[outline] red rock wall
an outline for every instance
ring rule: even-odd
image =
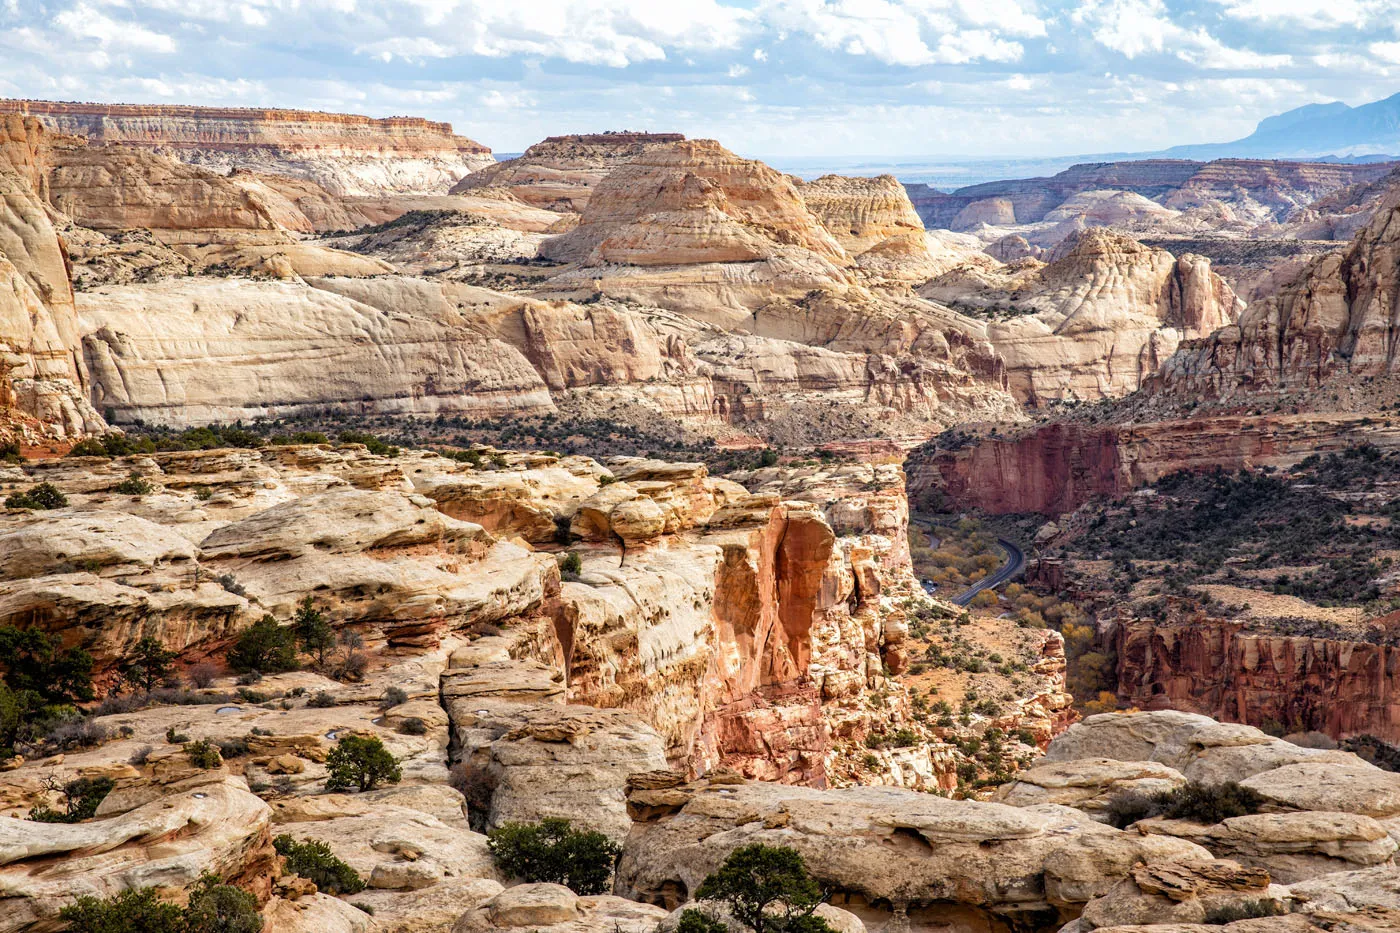
[[[1390,742],[1400,742],[1400,648],[1325,639],[1248,633],[1237,624],[1216,620],[1167,623],[1136,621],[1116,625],[1112,638],[1118,656],[1119,700],[1144,709],[1177,709],[1259,726],[1272,719],[1289,731],[1318,730],[1337,738],[1368,733]]]
[[[1381,448],[1400,448],[1400,424],[1381,416],[1341,415],[1239,416],[1124,425],[1052,423],[1018,437],[991,438],[954,450],[939,451],[928,445],[911,452],[905,466],[911,499],[918,503],[930,492],[939,492],[955,506],[979,508],[994,513],[1038,512],[1051,515],[1073,510],[1094,496],[1117,496],[1179,470],[1237,469],[1249,466],[1289,466],[1309,455],[1369,442]]]

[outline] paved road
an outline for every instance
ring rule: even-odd
[[[995,588],[1021,574],[1024,570],[1026,563],[1024,553],[1016,543],[1004,538],[998,538],[997,542],[1006,555],[1006,561],[997,571],[981,580],[957,596],[950,599],[953,604],[966,607],[980,591]],[[913,512],[910,520],[931,536],[931,526],[923,516]]]
[[[1026,563],[1024,553],[1015,543],[1003,538],[998,538],[997,543],[1007,555],[1007,560],[996,572],[984,578],[957,596],[949,600],[959,606],[967,606],[976,595],[984,590],[995,588],[1017,576],[1024,570]]]

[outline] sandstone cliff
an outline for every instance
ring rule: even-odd
[[[846,265],[850,258],[808,210],[791,180],[760,162],[741,159],[712,140],[688,140],[645,151],[613,169],[596,188],[575,230],[547,242],[540,248],[543,257],[592,265],[617,264],[654,266],[756,261],[778,257],[785,248],[797,248],[835,265]]]
[[[1289,466],[1312,454],[1343,450],[1366,442],[1386,450],[1400,446],[1400,429],[1361,415],[1316,415],[1238,416],[1121,424],[1096,424],[1073,421],[1054,421],[1030,430],[974,439],[952,436],[936,439],[910,453],[906,462],[912,500],[936,491],[958,504],[997,513],[1038,512],[1051,515],[1073,510],[1095,496],[1115,497],[1181,469],[1233,471],[1242,467]]]
[[[891,175],[863,178],[826,175],[814,181],[801,184],[798,190],[808,208],[861,268],[893,277],[920,282],[935,270],[922,223],[901,184]]]
[[[403,933],[651,933],[737,845],[759,842],[795,847],[835,903],[821,914],[851,931],[894,921],[976,930],[1109,929],[1121,919],[1204,919],[1209,912],[1267,898],[1300,920],[1387,920],[1397,878],[1390,829],[1400,813],[1400,779],[1347,753],[1298,747],[1255,730],[1174,711],[1094,716],[1050,742],[1046,760],[987,802],[944,799],[941,770],[958,762],[950,745],[917,745],[926,765],[861,776],[908,787],[812,788],[863,756],[866,730],[903,723],[905,697],[896,677],[911,592],[898,468],[886,465],[754,474],[752,491],[692,464],[502,453],[496,469],[479,469],[423,450],[376,457],[357,445],[305,445],[257,449],[176,451],[122,459],[68,458],[0,467],[9,483],[55,482],[71,496],[67,508],[0,514],[0,620],[41,626],[93,651],[103,681],[140,637],[154,637],[190,661],[220,658],[233,637],[264,611],[285,619],[305,595],[351,643],[359,674],[332,676],[337,665],[270,675],[243,692],[217,665],[191,703],[123,696],[91,717],[90,740],[59,753],[9,759],[1,772],[0,931],[38,933],[80,892],[105,896],[148,881],[176,900],[209,871],[252,892],[267,921],[290,933],[367,933],[370,925]],[[581,898],[554,884],[515,884],[495,867],[482,829],[560,815],[624,845],[612,895]],[[1104,801],[1121,791],[1176,788],[1187,781],[1241,781],[1264,799],[1266,812],[1216,823],[1145,818],[1124,831],[1105,824]],[[367,882],[350,907],[289,874],[268,841],[282,834],[325,843]],[[327,792],[328,755],[345,734],[378,739],[401,766],[401,780],[357,794]],[[62,806],[57,788],[80,775],[113,782],[94,817],[71,825],[21,819],[39,805]],[[582,567],[563,581],[556,536],[565,525]],[[115,491],[133,469],[155,487],[139,497]],[[194,761],[194,741],[224,748],[210,767]]]
[[[1269,723],[1292,732],[1319,731],[1337,739],[1368,734],[1390,743],[1400,742],[1400,704],[1395,697],[1396,647],[1318,637],[1302,637],[1247,630],[1241,622],[1201,618],[1161,622],[1128,618],[1112,625],[1110,639],[1116,656],[1120,700],[1144,709],[1176,709],[1259,726]]]
[[[1400,188],[1393,187],[1345,252],[1330,253],[1313,261],[1292,281],[1280,285],[1276,293],[1254,302],[1236,325],[1223,328],[1206,339],[1184,347],[1163,366],[1158,390],[1167,395],[1179,397],[1246,397],[1255,393],[1305,390],[1335,378],[1384,376],[1396,372],[1393,313],[1400,266]]]
[[[70,436],[101,428],[102,421],[87,400],[88,377],[79,350],[79,329],[65,248],[50,219],[44,199],[47,192],[47,170],[52,151],[50,137],[35,119],[6,114],[0,121],[0,409],[34,421],[15,426],[15,431],[34,440],[51,431]]]
[[[482,188],[503,188],[526,204],[550,210],[580,212],[586,207],[594,189],[613,169],[651,151],[684,141],[684,135],[672,133],[614,132],[550,137],[529,147],[521,156],[483,167],[464,177],[452,187],[451,194],[467,194]]]
[[[411,279],[374,279],[354,288],[355,279],[324,279],[325,289],[302,283],[210,278],[177,280],[139,286],[113,286],[80,293],[83,355],[92,372],[92,393],[98,407],[114,410],[120,419],[179,425],[234,421],[262,415],[274,417],[326,407],[346,413],[387,413],[427,416],[448,412],[478,415],[552,410],[547,385],[518,351],[472,327],[469,317],[446,302],[437,286]]]
[[[453,135],[451,125],[409,117],[378,119],[355,115],[289,110],[190,107],[186,106],[67,103],[27,100],[0,100],[0,112],[32,115],[59,132],[83,136],[98,144],[118,143],[162,152],[185,162],[206,166],[223,173],[235,168],[308,178],[341,195],[374,195],[396,193],[443,193],[462,176],[493,163],[489,149],[467,138]]]
[[[1234,321],[1244,305],[1211,269],[1209,260],[1189,254],[1176,258],[1163,250],[1147,247],[1122,234],[1096,229],[1083,232],[1059,247],[1047,266],[1028,260],[991,271],[977,264],[963,264],[922,286],[920,294],[960,310],[991,316],[987,334],[1006,364],[1010,386],[1020,400],[1035,406],[1057,398],[1100,399],[1124,395],[1139,388],[1184,339],[1200,338]]]

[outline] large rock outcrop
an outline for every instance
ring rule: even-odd
[[[1218,397],[1227,399],[1283,391],[1305,391],[1336,377],[1389,376],[1396,372],[1394,305],[1400,284],[1400,186],[1390,192],[1344,253],[1329,253],[1311,263],[1295,279],[1280,286],[1275,294],[1254,302],[1235,326],[1225,327],[1200,342],[1184,346],[1163,366],[1159,387],[1161,393],[1180,398]]]
[[[933,270],[929,247],[922,224],[902,185],[891,175],[862,178],[827,175],[801,185],[798,190],[808,208],[864,270],[922,282]]]
[[[469,194],[481,188],[503,189],[524,203],[553,211],[583,212],[594,189],[612,170],[642,155],[684,140],[681,134],[661,133],[607,132],[609,133],[551,136],[529,147],[521,156],[486,166],[464,177],[452,187],[451,194]]]
[[[549,411],[553,406],[545,384],[521,353],[473,328],[467,316],[446,301],[437,286],[413,279],[330,279],[322,289],[297,282],[206,279],[173,280],[142,286],[113,286],[81,294],[84,356],[93,373],[93,396],[100,407],[114,409],[120,418],[183,425],[244,419],[261,414],[276,416],[330,406],[344,411],[431,415],[448,412],[472,413]]]
[[[541,256],[593,266],[611,264],[654,266],[747,262],[777,258],[788,248],[796,248],[834,265],[845,265],[850,258],[808,210],[792,182],[763,163],[739,158],[714,140],[686,140],[644,152],[614,169],[596,188],[575,230],[546,242],[541,248]]]
[[[1396,648],[1383,645],[1249,631],[1240,623],[1214,619],[1174,621],[1124,620],[1112,628],[1120,694],[1126,703],[1148,709],[1179,709],[1257,725],[1273,722],[1295,732],[1315,730],[1337,738],[1371,734],[1387,742],[1400,742],[1400,713],[1395,696]]]
[[[234,168],[309,178],[339,195],[375,195],[409,193],[442,193],[464,175],[493,163],[489,149],[467,138],[453,135],[452,126],[412,117],[371,118],[358,115],[275,109],[73,103],[30,100],[0,100],[0,112],[34,115],[51,128],[102,144],[115,143],[158,151],[185,162],[206,166],[224,173]]]
[[[16,432],[36,438],[52,431],[74,436],[103,427],[103,421],[86,399],[88,379],[79,348],[79,327],[65,249],[51,221],[45,201],[53,140],[36,119],[7,114],[0,116],[0,411],[14,412],[31,424],[16,426]]]
[[[1020,400],[1034,405],[1061,398],[1093,400],[1124,395],[1139,388],[1183,340],[1199,338],[1235,321],[1244,305],[1211,269],[1209,260],[1189,254],[1176,258],[1166,251],[1145,246],[1124,235],[1091,228],[1061,247],[1047,266],[1029,260],[991,272],[973,263],[957,267],[921,287],[920,294],[964,311],[991,316],[986,332],[1006,364],[1010,387]]]
[[[1085,421],[1053,421],[1032,429],[970,438],[953,434],[939,438],[911,452],[906,463],[912,500],[935,491],[956,503],[999,513],[1034,511],[1054,515],[1073,510],[1095,496],[1115,497],[1181,469],[1234,471],[1246,466],[1288,467],[1313,454],[1340,451],[1366,442],[1386,450],[1400,446],[1400,432],[1364,415],[1246,415],[1100,425]]]
[[[1015,179],[977,184],[946,193],[921,185],[910,185],[911,198],[927,226],[966,230],[981,224],[1030,224],[1045,221],[1048,215],[1082,192],[1128,192],[1159,203],[1175,211],[1222,205],[1255,223],[1282,220],[1293,211],[1347,186],[1372,181],[1386,174],[1394,164],[1342,164],[1223,159],[1205,163],[1171,159],[1148,159],[1119,162],[1078,164],[1050,177]]]

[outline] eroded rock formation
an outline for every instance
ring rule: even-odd
[[[1265,392],[1304,390],[1337,377],[1369,377],[1393,374],[1396,367],[1393,314],[1400,267],[1400,190],[1393,187],[1345,252],[1330,253],[1312,262],[1293,281],[1281,284],[1276,293],[1253,303],[1235,326],[1223,328],[1202,341],[1185,346],[1162,367],[1160,391],[1179,397],[1235,398]]]
[[[88,377],[78,348],[79,330],[65,248],[51,221],[45,205],[52,140],[35,119],[6,114],[0,118],[0,409],[8,420],[20,419],[14,430],[35,440],[52,431],[71,436],[102,428],[103,422],[87,400]]]
[[[493,163],[489,149],[467,138],[453,135],[452,126],[411,117],[371,118],[357,115],[274,109],[72,103],[29,100],[0,100],[0,112],[33,115],[58,132],[87,137],[92,143],[122,145],[158,151],[185,162],[206,166],[224,173],[234,168],[309,178],[339,195],[374,195],[408,193],[443,193],[462,176]]]
[[[1234,321],[1244,305],[1211,269],[1209,260],[1189,254],[1176,258],[1164,250],[1149,248],[1121,234],[1093,228],[1062,244],[1045,267],[1030,260],[992,271],[967,263],[939,276],[920,289],[920,294],[960,309],[993,316],[987,327],[989,338],[1004,359],[1011,388],[1021,400],[1036,405],[1055,398],[1097,399],[1121,396],[1139,388],[1184,339],[1200,338]]]
[[[483,167],[464,177],[450,189],[452,194],[469,194],[483,188],[503,189],[526,204],[554,211],[582,212],[586,206],[594,189],[613,169],[649,152],[685,140],[681,134],[614,132],[594,134],[553,136],[531,146],[521,156]]]
[[[1331,452],[1367,442],[1387,450],[1400,444],[1400,433],[1394,428],[1361,414],[1214,417],[1143,423],[1095,424],[1076,421],[1053,421],[1033,429],[981,437],[937,439],[910,453],[907,465],[912,500],[934,490],[956,502],[1000,513],[1032,511],[1053,514],[1071,511],[1094,496],[1115,497],[1181,469],[1237,469],[1247,466],[1290,466],[1312,454]]]
[[[1148,709],[1179,709],[1255,725],[1269,723],[1292,732],[1317,731],[1338,738],[1369,734],[1391,743],[1400,741],[1400,714],[1395,697],[1396,648],[1382,645],[1317,637],[1290,636],[1246,629],[1241,623],[1202,618],[1176,621],[1125,620],[1114,625],[1111,635],[1117,659],[1120,695],[1129,704]]]

